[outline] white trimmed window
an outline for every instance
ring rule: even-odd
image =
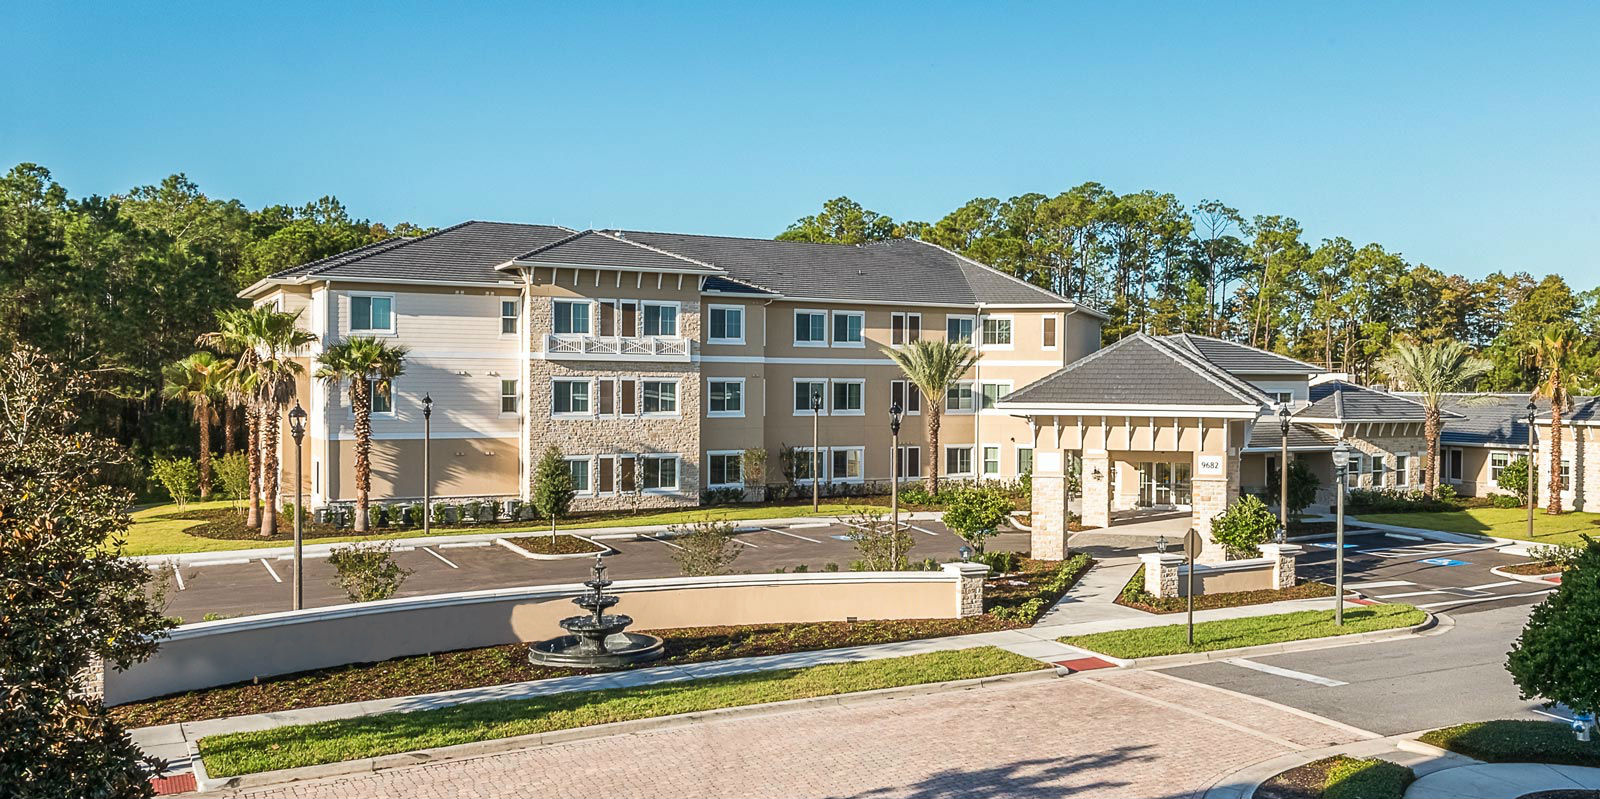
[[[1033,461],[1034,451],[1033,447],[1018,447],[1016,451],[1017,455],[1017,474],[1020,476],[1031,474],[1033,467]]]
[[[922,476],[921,467],[922,447],[912,445],[910,446],[903,446],[899,449],[897,461],[897,475],[902,478],[914,478]]]
[[[742,486],[741,452],[736,451],[713,451],[707,453],[707,488],[736,488]]]
[[[840,347],[864,347],[864,312],[856,311],[832,311],[833,332],[832,345]]]
[[[553,331],[559,335],[587,335],[591,333],[590,314],[590,303],[586,301],[562,300],[553,300]]]
[[[975,329],[976,317],[969,315],[948,315],[946,319],[947,325],[946,338],[950,341],[962,341],[970,344],[975,343]]]
[[[643,302],[642,306],[644,329],[643,335],[647,337],[674,337],[678,335],[678,304],[672,303]]]
[[[999,477],[1001,469],[1001,447],[997,445],[985,445],[982,449],[982,468],[984,477]]]
[[[553,398],[552,413],[559,415],[586,415],[590,413],[590,381],[586,379],[554,379],[553,384]]]
[[[1007,316],[986,316],[982,317],[982,346],[993,348],[1011,348],[1013,341],[1013,317]]]
[[[830,471],[829,469],[830,480],[834,482],[861,482],[863,478],[863,465],[864,449],[860,447],[835,447],[830,449],[829,453]]]
[[[920,340],[921,313],[895,312],[891,314],[891,345],[898,346]]]
[[[820,459],[825,460],[827,448],[817,449],[806,447],[797,447],[793,449],[794,455],[793,467],[794,473],[794,480],[798,482],[803,481],[810,482],[813,478],[814,465]]]
[[[644,490],[665,492],[678,490],[679,455],[640,455],[639,460],[639,468],[641,475],[641,484]]]
[[[816,379],[796,379],[794,383],[793,402],[793,410],[795,415],[809,415],[813,413],[813,398],[820,400],[820,414],[827,414],[826,395],[828,381]]]
[[[741,378],[709,378],[707,394],[707,417],[744,417],[744,392],[745,380]]]
[[[1401,453],[1396,455],[1396,486],[1403,487],[1409,486],[1410,482],[1409,471],[1409,463],[1410,459],[1408,454]]]
[[[569,474],[571,478],[573,490],[578,493],[586,494],[592,492],[591,471],[591,458],[587,456],[580,457],[569,457],[565,459]]]
[[[645,414],[671,415],[678,413],[678,383],[674,381],[644,380],[642,384],[643,397],[642,408]]]
[[[517,334],[519,317],[518,310],[518,302],[514,300],[501,300],[500,305],[500,333],[505,334]]]
[[[735,305],[710,305],[708,309],[708,323],[707,331],[708,343],[717,344],[745,344],[744,323],[744,307]]]
[[[794,315],[794,345],[798,347],[818,347],[827,346],[826,312],[818,310],[795,310]]]
[[[1497,484],[1500,476],[1503,471],[1511,462],[1511,456],[1509,452],[1491,452],[1489,459],[1489,473],[1490,481]]]
[[[891,384],[891,402],[899,404],[906,415],[920,415],[921,396],[919,388],[908,380],[893,380]]]
[[[947,446],[945,450],[945,474],[952,477],[965,476],[973,476],[973,448],[969,446]]]
[[[832,402],[831,411],[832,415],[864,415],[865,379],[833,379],[832,384]]]
[[[946,404],[946,411],[954,413],[970,413],[975,411],[975,405],[974,387],[972,381],[959,381],[947,389]]]
[[[1372,485],[1376,488],[1380,488],[1384,486],[1385,478],[1386,464],[1385,457],[1379,453],[1371,456],[1369,465],[1372,477]]]
[[[350,295],[351,329],[357,331],[391,333],[395,331],[393,308],[393,297],[389,295],[363,294]]]
[[[500,384],[500,413],[509,415],[517,414],[520,406],[519,399],[518,380],[512,379],[501,379]]]
[[[986,409],[995,409],[1000,398],[1010,393],[1012,384],[1008,382],[987,383],[981,385],[981,408]]]
[[[370,414],[376,416],[393,416],[395,413],[393,385],[391,380],[368,379],[368,389],[370,401]]]
[[[1347,483],[1350,488],[1359,488],[1361,484],[1360,479],[1365,467],[1364,460],[1364,455],[1357,453],[1351,453],[1349,461],[1347,465]]]

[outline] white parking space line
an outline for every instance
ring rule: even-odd
[[[818,522],[814,523],[807,523],[790,525],[790,529],[808,529],[829,527],[830,523],[826,522]]]
[[[1514,580],[1501,581],[1463,588],[1462,590],[1481,590],[1518,584],[1522,581]]]
[[[1381,581],[1361,583],[1345,583],[1346,588],[1361,590],[1415,585],[1414,582],[1402,580],[1390,580],[1388,581]]]
[[[735,536],[733,539],[734,542],[748,547],[755,548],[762,548],[758,546]]]
[[[260,561],[266,569],[270,576],[278,583],[282,583],[283,579],[278,574],[273,567],[270,562],[263,558]]]
[[[1374,599],[1390,600],[1418,596],[1443,594],[1447,592],[1443,590],[1425,590],[1419,591],[1395,594],[1383,595],[1373,595]]]
[[[930,535],[937,536],[939,533],[919,526],[907,524],[910,529]]]
[[[174,560],[172,567],[176,581],[177,586],[180,591],[185,590],[186,587],[183,579],[179,565]]]
[[[420,547],[421,551],[426,552],[444,563],[451,568],[455,569],[459,569],[459,566],[428,547]]]
[[[1502,600],[1545,595],[1554,592],[1555,588],[1525,593],[1496,595],[1467,599],[1440,602],[1418,605],[1419,608],[1428,609],[1432,608]]]
[[[794,538],[816,544],[822,544],[822,541],[782,530],[768,527],[763,527],[758,529]]]
[[[437,545],[439,549],[462,548],[471,548],[488,547],[493,545],[491,541],[474,541],[470,542],[458,542],[444,543]]]
[[[683,547],[663,539],[648,535],[641,535],[640,538],[653,541],[677,549],[683,549]]]
[[[1282,677],[1299,680],[1329,687],[1335,687],[1345,685],[1349,683],[1320,676],[1261,663],[1244,658],[1228,658],[1223,661],[1234,665]]]

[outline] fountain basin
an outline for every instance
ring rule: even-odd
[[[659,659],[664,655],[664,641],[659,637],[643,633],[611,632],[603,637],[592,639],[571,634],[530,644],[528,658],[532,664],[575,668],[612,668]],[[591,642],[603,642],[603,652],[584,651]]]

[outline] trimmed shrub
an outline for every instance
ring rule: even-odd
[[[1502,469],[1496,481],[1498,487],[1511,492],[1517,501],[1515,506],[1503,506],[1496,503],[1495,507],[1511,507],[1525,505],[1528,499],[1530,482],[1529,461],[1525,455],[1514,460]]]
[[[336,570],[335,585],[342,589],[353,602],[376,601],[392,597],[404,581],[412,572],[396,563],[392,555],[393,541],[378,542],[360,542],[332,549],[328,561]]]
[[[983,553],[985,540],[996,535],[1012,509],[1012,501],[999,491],[985,486],[976,486],[958,490],[952,493],[942,518],[943,523],[969,544],[975,552]]]
[[[1223,512],[1212,519],[1212,537],[1223,545],[1229,559],[1260,557],[1259,545],[1271,539],[1279,525],[1279,519],[1257,498],[1248,495],[1240,497]]]
[[[671,556],[684,576],[711,576],[725,574],[739,555],[742,548],[734,540],[735,523],[727,521],[718,521],[707,518],[684,525],[669,526],[669,532],[675,534],[674,542],[678,548],[674,549]]]
[[[1460,509],[1453,489],[1446,485],[1441,485],[1435,497],[1430,497],[1421,489],[1386,488],[1382,489],[1350,489],[1345,498],[1347,512],[1358,513],[1440,512]]]
[[[1489,495],[1488,499],[1491,507],[1502,509],[1511,509],[1525,506],[1525,501],[1520,499],[1516,496],[1509,494],[1494,493]]]
[[[729,488],[725,487],[703,491],[701,499],[701,505],[712,507],[733,504],[743,501],[744,491],[738,488]]]
[[[237,505],[248,498],[249,471],[247,454],[243,452],[234,452],[213,461],[213,470],[225,493]]]

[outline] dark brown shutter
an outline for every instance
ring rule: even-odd
[[[614,491],[614,459],[609,456],[602,456],[599,460],[599,486],[598,490],[603,493],[608,493]]]
[[[605,336],[610,336],[617,335],[616,328],[616,310],[614,302],[610,301],[600,303],[600,324],[598,335]]]
[[[626,415],[636,414],[636,404],[637,400],[636,381],[631,379],[622,379],[620,383],[620,402],[621,414]]]
[[[615,382],[610,379],[601,379],[599,382],[599,413],[602,415],[610,415],[615,413]]]
[[[632,456],[619,456],[619,475],[620,489],[624,491],[631,491],[635,489],[636,481],[636,458]]]
[[[638,321],[637,304],[631,301],[622,302],[621,317],[622,325],[619,335],[625,337],[638,337],[637,326]]]

